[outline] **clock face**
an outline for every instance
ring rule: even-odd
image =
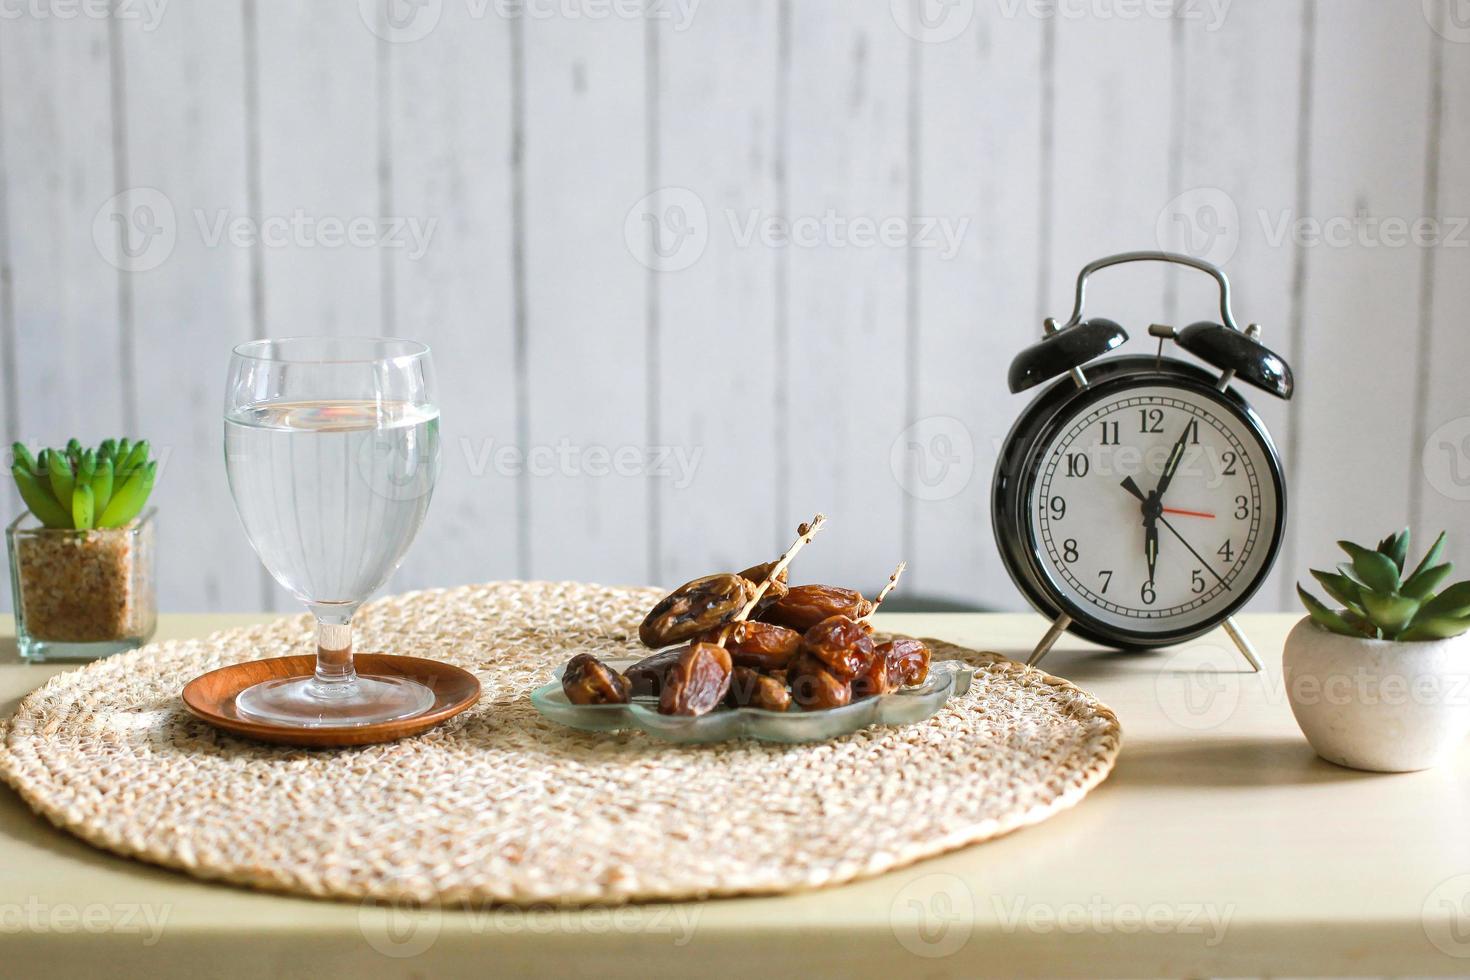
[[[1174,633],[1221,620],[1260,582],[1274,557],[1281,505],[1272,453],[1242,416],[1210,392],[1162,384],[1144,384],[1113,391],[1077,408],[1041,449],[1024,506],[1039,570],[1066,605],[1100,625],[1132,634]]]

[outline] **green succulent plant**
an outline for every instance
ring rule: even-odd
[[[158,463],[149,459],[149,442],[107,439],[95,449],[83,449],[75,437],[62,449],[44,449],[33,455],[22,442],[13,444],[12,476],[29,511],[47,528],[83,530],[122,527],[134,519],[142,510],[154,486]]]
[[[1332,609],[1298,584],[1297,591],[1311,619],[1332,632],[1348,636],[1407,641],[1435,640],[1458,635],[1470,628],[1470,581],[1459,582],[1435,592],[1454,570],[1450,562],[1441,562],[1446,537],[1443,532],[1411,572],[1405,572],[1410,536],[1408,529],[1386,538],[1372,550],[1348,541],[1337,542],[1351,560],[1340,564],[1336,572],[1311,569],[1311,574],[1344,609]]]

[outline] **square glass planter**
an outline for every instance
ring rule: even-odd
[[[151,637],[156,627],[156,600],[154,566],[154,510],[150,508],[125,527],[83,531],[45,528],[27,512],[7,526],[6,539],[19,654],[27,662],[76,661],[91,660],[139,647]]]

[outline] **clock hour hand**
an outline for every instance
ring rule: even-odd
[[[1151,586],[1155,579],[1155,572],[1158,553],[1158,535],[1157,522],[1159,511],[1157,491],[1146,496],[1133,477],[1129,476],[1122,481],[1123,488],[1142,501],[1143,524],[1145,528],[1145,555],[1148,571],[1148,581]]]

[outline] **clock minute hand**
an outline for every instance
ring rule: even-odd
[[[1158,484],[1154,492],[1156,498],[1161,498],[1169,486],[1182,461],[1185,450],[1185,445],[1190,435],[1193,424],[1192,422],[1185,426],[1184,430],[1174,445],[1166,462]]]

